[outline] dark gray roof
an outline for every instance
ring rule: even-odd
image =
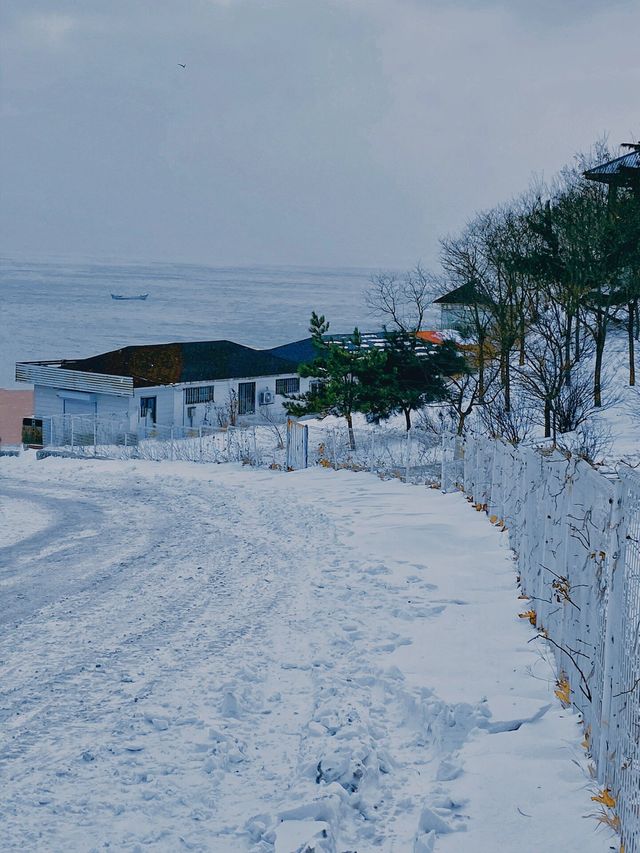
[[[449,304],[464,305],[487,304],[488,300],[478,293],[470,283],[466,283],[434,300],[434,304]]]
[[[310,363],[319,357],[319,353],[310,337],[273,348],[264,351],[265,353],[299,365],[305,363]]]
[[[60,366],[66,369],[133,377],[134,387],[139,387],[234,378],[269,376],[296,372],[297,363],[276,356],[267,351],[260,351],[227,340],[198,342],[180,342],[165,344],[130,346],[84,359],[63,361]]]
[[[626,154],[588,170],[584,174],[586,178],[593,180],[611,184],[628,185],[635,183],[640,182],[640,150],[633,150]]]

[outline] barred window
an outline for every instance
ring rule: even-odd
[[[185,401],[185,405],[191,405],[201,403],[214,402],[214,386],[212,385],[206,386],[192,387],[184,389]]]
[[[311,380],[309,384],[309,393],[313,395],[314,394],[319,394],[321,391],[325,383],[323,380]]]
[[[287,395],[300,392],[300,381],[298,377],[290,377],[292,378],[276,379],[275,388],[276,395]]]

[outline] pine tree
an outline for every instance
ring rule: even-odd
[[[332,415],[345,418],[347,424],[351,450],[355,449],[355,437],[353,427],[353,413],[362,410],[366,387],[360,379],[375,370],[377,364],[382,364],[383,359],[380,353],[363,348],[361,335],[356,327],[348,340],[333,341],[325,337],[330,325],[323,315],[319,316],[313,311],[309,329],[318,354],[312,362],[300,366],[299,372],[302,377],[314,377],[317,381],[309,392],[293,397],[284,404],[288,413],[297,416],[309,414]]]
[[[411,413],[430,403],[448,398],[448,377],[469,372],[466,360],[453,341],[446,341],[441,344],[426,345],[414,335],[404,332],[386,333],[386,343],[379,362],[360,376],[363,387],[362,402],[369,418],[373,420],[385,419],[394,414],[404,413],[406,429],[411,429]]]

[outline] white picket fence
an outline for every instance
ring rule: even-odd
[[[613,800],[594,805],[594,812],[615,825],[618,820],[625,853],[640,853],[640,475],[624,466],[614,478],[603,475],[580,459],[477,437],[460,440],[449,436],[444,440],[442,484],[445,491],[457,486],[497,525],[506,525],[524,595],[523,610],[530,613],[538,631],[546,636],[555,657],[559,689],[570,687],[569,699],[583,717],[587,741],[600,789],[606,789]]]

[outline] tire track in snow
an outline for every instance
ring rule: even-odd
[[[261,680],[257,667],[245,661],[260,659],[260,642],[275,614],[284,612],[293,589],[287,574],[296,571],[297,551],[272,535],[274,523],[272,501],[239,499],[228,489],[203,488],[203,494],[185,494],[184,483],[161,486],[161,500],[153,497],[153,482],[128,504],[128,536],[138,535],[147,543],[133,552],[133,560],[121,560],[119,549],[127,545],[109,527],[102,538],[111,561],[94,554],[100,567],[86,587],[78,583],[68,594],[58,587],[56,600],[20,624],[0,645],[4,673],[0,703],[4,720],[1,754],[8,774],[4,788],[13,792],[0,813],[7,839],[15,838],[16,848],[35,838],[44,824],[51,835],[50,849],[56,849],[56,813],[74,813],[78,791],[86,782],[89,791],[98,767],[112,785],[122,784],[122,802],[86,803],[79,808],[83,821],[116,826],[108,832],[120,850],[132,844],[113,809],[132,812],[149,833],[163,832],[175,838],[175,785],[193,800],[195,811],[207,799],[202,790],[215,782],[211,756],[202,752],[201,731],[218,713],[225,696],[234,696],[224,688],[226,674],[248,666],[249,683]],[[148,820],[150,787],[155,779],[155,798],[164,801],[165,829],[155,829],[158,819]],[[171,508],[162,525],[149,525],[147,515],[137,508],[159,509],[162,504]],[[116,484],[92,498],[110,506],[123,492]],[[211,742],[219,754],[234,752],[227,736]],[[186,772],[179,770],[185,749],[194,751]],[[41,768],[41,783],[33,790],[33,766]],[[81,850],[88,832],[75,828]],[[97,809],[91,821],[84,813]],[[207,836],[216,815],[210,815]],[[130,795],[141,788],[138,801]],[[177,695],[172,680],[181,684]],[[195,766],[195,782],[189,778]],[[211,849],[204,841],[199,849]]]

